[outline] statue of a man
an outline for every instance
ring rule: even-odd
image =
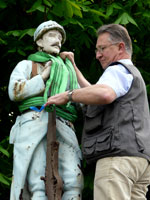
[[[52,112],[49,110],[43,109],[48,97],[64,91],[74,89],[78,86],[73,68],[69,60],[64,63],[62,59],[58,56],[62,45],[65,42],[66,34],[63,27],[54,21],[49,20],[43,23],[38,26],[34,34],[34,40],[38,48],[38,52],[29,56],[28,60],[24,60],[18,63],[14,69],[10,77],[9,88],[9,96],[11,100],[17,102],[21,114],[17,118],[15,123],[10,132],[10,143],[14,145],[13,181],[12,182],[10,200],[17,200],[21,199],[32,200],[47,200],[47,197],[45,193],[45,186],[44,181],[40,178],[45,176],[46,160],[46,147],[47,142],[46,138],[48,121],[48,112]],[[69,103],[68,105],[56,106],[56,137],[59,144],[59,173],[63,181],[63,193],[62,200],[77,200],[81,199],[81,193],[83,186],[83,176],[80,167],[81,153],[72,122],[74,122],[76,115],[75,104]],[[54,104],[50,109],[53,109]]]

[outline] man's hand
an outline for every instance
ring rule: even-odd
[[[46,104],[44,105],[47,106],[54,104],[57,105],[62,105],[67,104],[69,100],[68,95],[68,91],[66,91],[66,92],[54,95],[54,96],[48,98],[48,100]]]
[[[50,61],[48,61],[45,66],[41,76],[42,76],[42,78],[45,82],[47,80],[50,74],[50,70],[52,62]]]
[[[74,53],[73,52],[69,52],[65,51],[60,53],[60,57],[64,60],[67,58],[71,61],[74,67],[76,67],[76,65],[74,59]]]

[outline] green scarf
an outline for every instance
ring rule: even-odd
[[[73,66],[69,59],[66,59],[66,63],[64,63],[60,56],[55,57],[46,53],[42,52],[36,52],[35,54],[31,54],[27,59],[36,62],[47,62],[51,60],[52,62],[50,73],[50,76],[46,83],[46,87],[45,89],[44,96],[42,97],[35,97],[27,99],[21,102],[22,103],[18,106],[21,112],[24,110],[28,109],[31,105],[35,106],[39,105],[40,106],[47,102],[48,97],[53,95],[58,94],[67,90],[68,78],[69,80],[69,89],[74,89],[78,88],[78,84],[75,71]],[[65,105],[57,107],[56,108],[56,114],[62,117],[71,121],[75,121],[77,114],[74,106],[70,104],[70,102]],[[55,105],[53,105],[49,107],[44,108],[48,111],[52,111],[54,109]]]

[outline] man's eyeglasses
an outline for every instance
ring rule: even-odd
[[[105,49],[113,45],[117,44],[118,43],[114,43],[106,46],[100,47],[98,47],[95,51],[95,53],[100,52],[98,53],[103,53]]]

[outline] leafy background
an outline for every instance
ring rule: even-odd
[[[86,77],[91,83],[95,83],[98,79],[102,72],[101,68],[95,58],[95,54],[96,32],[97,28],[103,24],[114,23],[125,25],[129,32],[133,42],[133,61],[143,75],[147,88],[148,98],[150,95],[150,70],[149,66],[150,60],[150,41],[149,37],[150,29],[150,0],[134,0],[130,1],[126,0],[49,0],[0,0],[0,22],[1,26],[0,33],[0,51],[1,57],[0,63],[1,67],[0,80],[0,129],[1,131],[0,138],[0,200],[9,200],[9,194],[12,171],[12,165],[13,161],[12,156],[12,147],[9,143],[9,135],[10,129],[14,123],[18,112],[17,106],[9,100],[8,93],[8,85],[11,72],[17,63],[22,60],[27,58],[27,56],[35,51],[33,40],[33,34],[37,26],[44,21],[51,19],[58,22],[65,28],[67,35],[67,40],[61,50],[73,51],[75,54],[75,58],[77,65]],[[93,199],[92,195],[94,172],[95,166],[87,166],[84,160],[83,165],[83,169],[85,177],[85,185],[83,193],[83,200]],[[79,115],[76,125],[77,135],[80,143],[82,128],[82,115]]]

